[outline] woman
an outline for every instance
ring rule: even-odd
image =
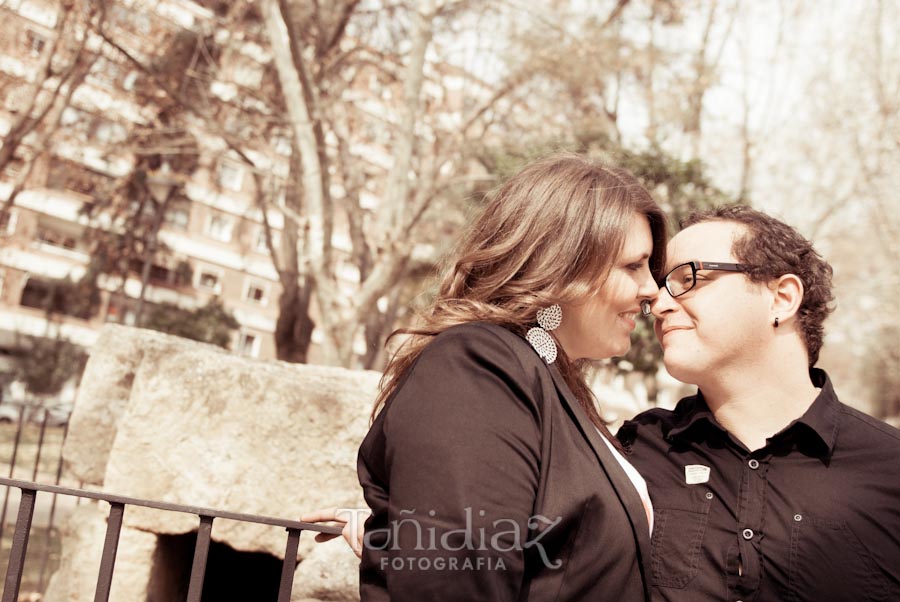
[[[651,273],[664,262],[665,220],[661,210],[631,174],[575,155],[557,155],[534,163],[515,175],[495,194],[456,251],[433,304],[388,365],[373,424],[359,451],[358,475],[373,516],[367,521],[360,571],[362,601],[488,600],[643,601],[649,599],[647,583],[651,510],[644,483],[617,451],[617,444],[600,417],[581,370],[582,362],[625,354],[642,305],[659,292]],[[333,517],[322,514],[303,517],[309,521]]]

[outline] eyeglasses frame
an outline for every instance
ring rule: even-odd
[[[681,296],[692,290],[696,287],[697,279],[697,272],[701,270],[706,270],[736,272],[744,272],[751,267],[745,264],[693,260],[678,265],[674,267],[661,278],[657,283],[660,289],[664,287],[672,298],[676,298]],[[669,285],[668,279],[671,274],[686,265],[691,265],[693,283],[690,287],[676,295],[672,291]]]

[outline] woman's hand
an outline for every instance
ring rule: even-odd
[[[364,524],[370,513],[368,509],[341,509],[334,508],[313,511],[300,516],[300,521],[313,523],[328,522],[336,522],[343,525],[342,536],[357,556],[361,559],[364,533]],[[319,543],[333,540],[337,535],[318,533],[314,539]]]

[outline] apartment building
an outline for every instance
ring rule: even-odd
[[[90,346],[103,322],[135,323],[139,304],[142,318],[157,304],[170,303],[192,310],[218,298],[241,324],[229,346],[234,352],[265,359],[276,357],[274,335],[281,286],[267,247],[264,222],[268,223],[276,249],[283,237],[284,217],[276,208],[268,209],[264,220],[254,193],[260,173],[272,189],[283,188],[289,173],[291,145],[287,132],[269,134],[264,140],[240,119],[266,79],[264,65],[272,60],[265,45],[218,27],[215,12],[189,0],[122,0],[108,4],[106,27],[137,58],[148,63],[171,57],[163,56],[178,32],[192,31],[215,40],[218,50],[217,69],[200,92],[215,102],[217,125],[253,143],[242,149],[259,169],[256,173],[200,122],[188,123],[199,154],[188,179],[180,178],[177,198],[169,205],[157,237],[163,249],[154,256],[146,288],[142,286],[142,264],[135,264],[125,280],[106,274],[98,278],[99,294],[91,311],[82,315],[56,314],[50,321],[42,308],[52,283],[61,279],[79,280],[92,266],[90,234],[96,227],[115,231],[116,223],[109,215],[88,211],[110,193],[112,185],[133,169],[138,150],[127,137],[129,131],[152,120],[153,103],[142,103],[140,94],[155,94],[128,62],[90,33],[87,46],[96,55],[90,71],[62,113],[48,152],[40,152],[40,131],[27,137],[17,153],[18,159],[0,172],[0,201],[6,198],[20,176],[28,176],[9,216],[0,226],[0,348],[15,349],[16,335],[53,336],[57,333],[81,345]],[[365,161],[364,189],[359,192],[361,209],[371,215],[377,213],[387,173],[393,164],[391,128],[396,128],[403,99],[402,83],[366,66],[342,94],[342,101],[355,107],[348,124],[352,131],[351,152]],[[8,0],[0,9],[0,136],[5,136],[33,90],[41,61],[57,33],[58,4],[47,0]],[[444,131],[458,130],[463,116],[494,93],[489,86],[450,64],[427,65],[423,93],[428,125],[417,132],[428,142]],[[346,213],[335,211],[332,240],[338,288],[350,298],[359,286]],[[454,230],[444,214],[442,224],[425,232],[414,256],[419,265],[432,263]],[[318,361],[325,335],[316,329],[309,361]],[[354,338],[354,349],[361,357],[367,350],[363,331]],[[335,173],[332,188],[336,199],[343,195],[341,178]],[[168,171],[159,169],[150,174],[165,186]],[[184,70],[200,71],[202,67],[188,60]],[[457,210],[457,225],[465,219],[465,211]],[[445,169],[463,170],[458,163]],[[48,94],[52,81],[39,94]]]
[[[14,159],[0,175],[0,202],[6,199],[25,169],[28,177],[11,210],[0,223],[0,373],[12,370],[9,358],[21,344],[22,335],[42,337],[61,336],[89,348],[104,322],[134,324],[142,285],[142,265],[134,265],[125,278],[103,275],[98,279],[99,297],[86,312],[59,305],[49,317],[45,306],[55,282],[79,280],[91,266],[90,232],[96,228],[116,229],[115,222],[101,212],[88,215],[88,207],[130,168],[128,152],[115,152],[129,127],[145,118],[147,112],[128,92],[138,76],[123,63],[100,55],[59,118],[59,127],[48,149],[34,148],[42,136],[40,128],[25,138]],[[267,248],[262,216],[254,200],[253,179],[246,166],[213,146],[203,148],[188,182],[180,181],[178,198],[170,204],[158,233],[159,251],[154,256],[144,294],[143,316],[163,302],[192,310],[217,298],[241,323],[229,346],[234,352],[263,359],[275,357],[274,333],[281,288]],[[4,2],[0,27],[0,136],[7,135],[38,81],[42,57],[56,34],[58,3],[33,0]],[[120,16],[151,39],[158,28],[193,26],[212,14],[189,1],[149,5]],[[285,176],[288,168],[284,149],[273,146],[263,159],[273,172]],[[282,214],[272,208],[266,215],[274,243],[278,246],[283,226]],[[37,94],[48,94],[52,79]]]

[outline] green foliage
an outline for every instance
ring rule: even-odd
[[[31,393],[39,395],[52,395],[58,393],[66,382],[82,373],[87,359],[87,354],[83,348],[62,338],[48,338],[32,337],[29,341],[28,349],[18,361],[18,378],[24,382],[27,390]]]
[[[213,344],[224,348],[228,348],[232,332],[239,327],[239,323],[234,317],[217,299],[213,299],[206,305],[195,310],[189,310],[183,309],[173,304],[159,304],[154,306],[143,323],[144,327],[194,340]]]
[[[696,159],[684,161],[670,155],[658,147],[637,151],[627,149],[602,131],[585,129],[574,139],[555,138],[526,141],[519,146],[485,147],[474,150],[475,157],[493,177],[494,182],[502,182],[536,159],[555,152],[574,152],[600,158],[609,163],[626,169],[633,173],[654,196],[669,216],[673,232],[679,221],[695,210],[734,202],[728,196],[714,186],[705,175],[702,162]],[[475,193],[485,194],[483,189]]]
[[[54,279],[46,280],[31,278],[27,284],[22,297],[22,304],[26,306],[44,310],[48,314],[63,314],[87,320],[96,315],[100,302],[100,294],[94,283],[85,278],[75,281],[68,279]]]
[[[682,161],[667,154],[659,148],[652,148],[646,151],[636,152],[621,148],[611,148],[609,162],[629,170],[650,190],[670,218],[671,231],[676,231],[680,221],[694,211],[733,202],[730,198],[710,183],[705,176],[702,163],[697,159]]]

